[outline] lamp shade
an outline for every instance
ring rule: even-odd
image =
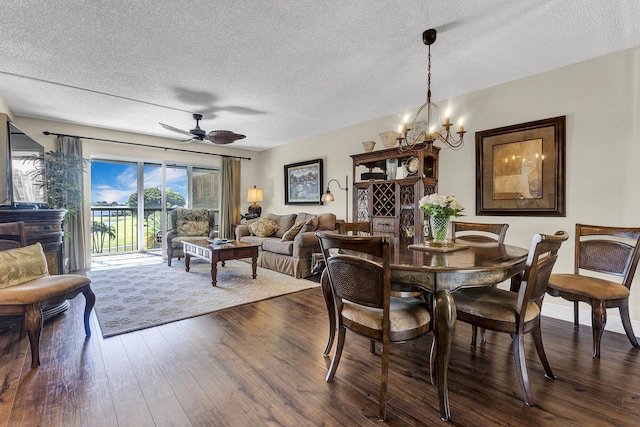
[[[256,188],[256,186],[254,186],[254,187],[248,190],[247,201],[253,203],[258,202],[262,202],[263,200],[263,192],[261,188]]]
[[[334,201],[334,197],[332,193],[328,190],[327,191],[327,192],[322,195],[321,200],[323,202],[332,202]]]

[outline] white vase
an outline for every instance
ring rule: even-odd
[[[434,242],[443,244],[449,241],[450,232],[450,228],[451,218],[448,216],[443,217],[441,216],[430,216],[430,220],[431,232]]]

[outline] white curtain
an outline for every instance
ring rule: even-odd
[[[87,238],[85,230],[84,203],[79,204],[78,210],[76,215],[66,217],[65,227],[66,235],[64,246],[65,258],[68,258],[68,264],[65,263],[65,269],[72,271],[88,268],[90,267],[85,252],[87,242]],[[73,155],[82,157],[82,143],[78,137],[64,136],[57,136],[57,151],[66,155]],[[68,181],[78,183],[82,190],[81,194],[84,194],[84,178],[81,172],[69,171]]]
[[[240,206],[241,200],[240,189],[241,167],[240,159],[234,158],[226,157],[222,159],[222,177],[221,184],[222,188],[221,197],[221,210],[219,232],[219,237],[233,239],[232,224],[236,224],[240,223]]]

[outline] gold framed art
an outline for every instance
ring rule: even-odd
[[[476,132],[476,215],[527,216],[565,216],[565,177],[566,115],[552,118]]]

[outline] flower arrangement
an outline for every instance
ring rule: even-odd
[[[459,217],[465,215],[461,212],[465,209],[455,196],[450,196],[434,193],[420,198],[419,207],[423,212],[431,217]]]

